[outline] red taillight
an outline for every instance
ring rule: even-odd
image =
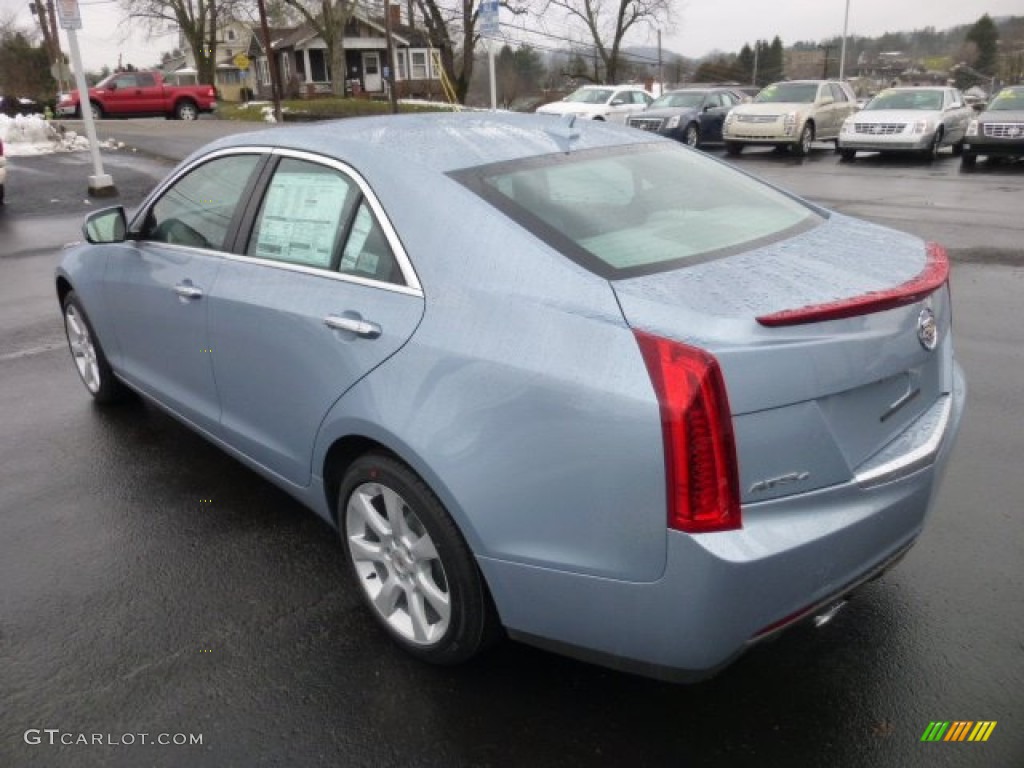
[[[770,327],[802,324],[853,317],[886,310],[918,302],[933,292],[948,280],[949,266],[947,251],[937,243],[928,243],[926,263],[922,271],[916,277],[891,289],[873,292],[835,301],[786,310],[757,317],[759,323]]]
[[[705,351],[639,331],[634,332],[660,405],[667,484],[668,524],[670,528],[692,533],[738,529],[742,525],[739,500],[737,461],[729,404],[722,374],[715,358]]]

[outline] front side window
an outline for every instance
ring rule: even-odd
[[[626,277],[680,267],[772,241],[816,224],[821,217],[802,203],[704,156],[672,146],[646,144],[541,157],[456,172],[451,175],[555,248],[599,275],[611,278]]]
[[[604,104],[610,101],[614,93],[611,89],[591,88],[581,88],[565,98],[566,102],[593,104]]]
[[[148,211],[141,235],[146,240],[219,250],[225,249],[231,222],[243,201],[243,197],[260,157],[254,154],[239,154],[216,158],[192,170],[174,182]]]

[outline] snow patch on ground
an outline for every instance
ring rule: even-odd
[[[0,138],[4,145],[4,154],[8,156],[24,156],[89,150],[90,145],[88,139],[72,131],[63,130],[63,126],[55,125],[40,115],[19,115],[12,117],[0,114]],[[124,144],[111,139],[99,143],[102,149],[122,149]]]

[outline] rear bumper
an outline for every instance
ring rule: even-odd
[[[674,681],[691,681],[709,676],[754,644],[825,605],[889,567],[911,545],[921,531],[959,427],[965,399],[965,386],[958,368],[946,428],[932,463],[890,482],[866,488],[854,482],[746,506],[742,530],[693,536],[669,530],[667,566],[662,578],[650,583],[627,582],[483,558],[479,559],[505,626],[514,638],[613,668]]]
[[[58,117],[74,116],[77,111],[77,104],[65,104],[63,105],[57,105],[55,112]]]

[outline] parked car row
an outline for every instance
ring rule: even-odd
[[[926,86],[890,87],[861,105],[848,84],[837,80],[798,80],[770,84],[751,100],[745,92],[730,86],[696,86],[670,91],[655,99],[637,86],[585,86],[564,100],[538,108],[540,114],[572,114],[594,120],[611,120],[671,138],[694,147],[722,143],[729,155],[739,155],[746,146],[770,146],[804,157],[815,141],[831,141],[844,162],[854,161],[858,152],[913,153],[932,161],[945,146],[962,158],[962,168],[972,168],[978,156],[1024,156],[1024,85],[1002,89],[979,116],[959,88]]]

